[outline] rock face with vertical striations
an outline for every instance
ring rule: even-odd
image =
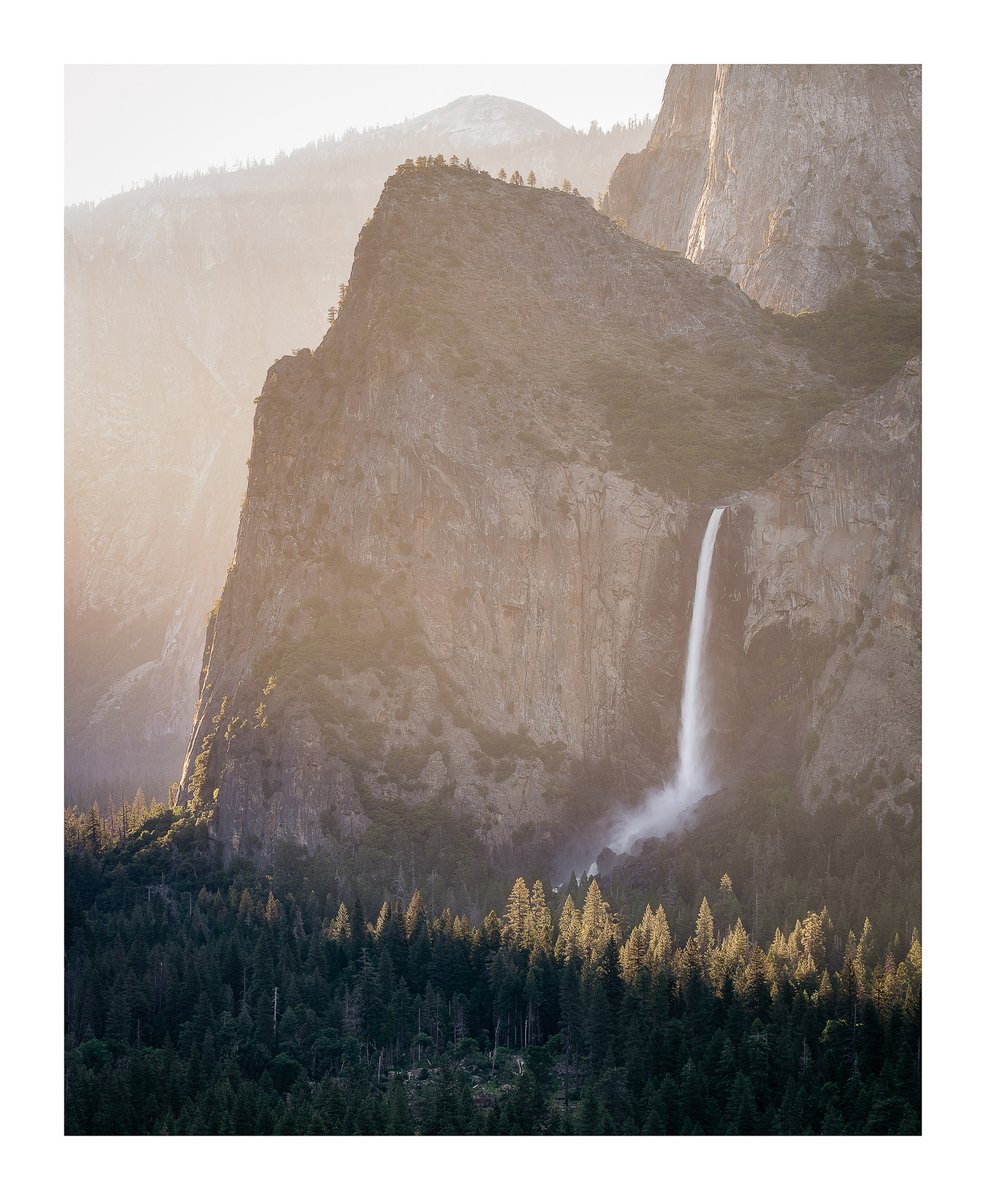
[[[805,442],[805,425],[860,401],[820,371],[787,324],[681,257],[633,240],[578,197],[499,183],[484,174],[437,166],[400,172],[389,181],[359,243],[342,315],[319,347],[282,358],[270,369],[257,409],[249,484],[233,564],[209,627],[196,720],[182,782],[183,798],[211,814],[210,827],[226,853],[266,857],[280,836],[313,846],[360,831],[380,797],[442,801],[474,818],[489,842],[501,845],[531,825],[586,816],[615,796],[631,795],[673,770],[682,662],[696,558],[710,503],[744,487],[725,539],[723,595],[736,594],[723,653],[742,657],[760,652],[760,632],[801,588],[782,518],[789,508],[771,499]],[[835,440],[830,473],[803,505],[806,531],[795,561],[871,519],[837,507],[844,453]],[[822,594],[819,626],[854,612],[869,576],[849,571],[836,607]],[[731,737],[746,750],[737,667],[722,689]],[[827,548],[807,587],[820,588],[834,551]],[[862,475],[859,505],[873,481]]]
[[[66,212],[66,795],[81,804],[143,787],[160,795],[180,771],[194,704],[205,623],[232,553],[250,446],[252,405],[269,363],[286,349],[318,341],[351,265],[353,246],[389,172],[408,155],[458,152],[495,171],[501,162],[559,186],[566,175],[586,192],[602,188],[621,153],[644,142],[644,130],[627,125],[589,134],[564,129],[544,113],[502,97],[468,97],[400,125],[327,139],[270,163],[163,180]]]
[[[633,235],[683,254],[712,273],[725,276],[766,307],[789,313],[822,309],[840,289],[864,271],[881,273],[884,290],[897,290],[900,274],[912,272],[920,253],[921,133],[921,71],[917,66],[721,65],[673,67],[668,77],[661,112],[646,150],[625,156],[612,177],[607,204],[609,215],[622,218]]]
[[[810,804],[861,792],[877,804],[901,802],[921,778],[920,644],[921,640],[920,362],[914,359],[878,391],[827,416],[813,428],[798,459],[732,506],[720,564],[721,619],[728,644],[718,661],[728,666],[722,708],[726,741],[740,748],[741,771],[782,769]]]

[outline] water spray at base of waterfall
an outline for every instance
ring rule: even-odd
[[[663,788],[649,792],[642,807],[619,814],[611,826],[606,843],[616,854],[627,853],[639,839],[663,836],[678,827],[688,812],[704,797],[716,788],[709,760],[708,741],[710,730],[710,691],[706,661],[711,612],[709,586],[716,539],[724,507],[716,507],[711,515],[704,535],[697,569],[692,617],[689,634],[678,740],[678,764],[674,780]],[[594,862],[587,873],[595,874]]]

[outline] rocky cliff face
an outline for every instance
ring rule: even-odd
[[[66,214],[66,777],[68,797],[86,802],[110,789],[162,791],[180,772],[195,698],[205,617],[219,592],[232,551],[245,482],[254,400],[269,363],[290,346],[318,343],[351,264],[353,245],[386,177],[406,155],[457,151],[492,169],[534,169],[545,182],[560,183],[566,175],[586,191],[602,188],[618,156],[644,139],[640,128],[586,135],[563,129],[537,110],[493,97],[470,97],[404,125],[322,142],[266,165],[162,181]]]
[[[754,489],[798,453],[806,422],[846,400],[832,380],[818,375],[800,343],[737,288],[714,279],[684,259],[629,238],[583,200],[556,192],[508,186],[481,174],[433,167],[394,176],[360,239],[342,315],[318,349],[282,358],[271,368],[257,410],[249,485],[232,567],[209,630],[196,721],[183,779],[183,796],[212,813],[212,829],[228,853],[267,854],[279,835],[311,845],[359,832],[380,797],[441,798],[476,817],[489,841],[497,843],[587,797],[597,806],[665,775],[673,765],[682,656],[695,562],[710,503],[740,479]],[[766,563],[746,559],[731,588],[768,574]],[[724,360],[743,346],[742,388]],[[755,641],[763,616],[750,616],[750,647]]]
[[[918,360],[912,361],[882,389],[829,415],[814,427],[800,456],[754,492],[738,498],[729,513],[718,562],[722,745],[734,747],[732,782],[755,773],[784,772],[810,804],[848,795],[880,804],[900,801],[921,778],[920,652],[921,624],[920,376]]]
[[[875,393],[853,399],[813,426],[798,457],[754,490],[729,497],[717,540],[711,585],[713,611],[706,683],[714,719],[710,773],[721,789],[714,809],[733,804],[744,790],[754,797],[786,794],[814,811],[837,802],[860,805],[881,820],[891,810],[909,820],[919,811],[921,790],[921,432],[920,359],[912,359]],[[581,845],[596,854],[611,827],[604,822]],[[608,848],[598,855],[599,870],[608,873],[619,859]]]
[[[886,290],[898,287],[897,274],[913,270],[920,251],[920,67],[908,66],[818,66],[721,65],[672,67],[660,113],[647,149],[624,157],[611,180],[606,211],[625,220],[631,234],[686,255],[694,262],[737,283],[762,305],[787,313],[822,309],[842,286],[864,271],[883,273]]]

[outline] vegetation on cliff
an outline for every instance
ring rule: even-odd
[[[429,371],[450,372],[459,389],[513,397],[508,421],[524,446],[565,460],[593,441],[584,431],[602,432],[611,445],[612,464],[649,487],[706,501],[759,482],[797,453],[807,426],[846,399],[843,382],[832,377],[829,361],[817,368],[780,320],[760,309],[729,282],[690,266],[682,257],[641,244],[574,194],[495,181],[485,173],[450,166],[441,157],[404,164],[389,182],[359,245],[349,304],[360,289],[366,304],[354,317],[396,343],[414,334],[416,355]],[[387,261],[386,292],[374,292],[375,262]]]

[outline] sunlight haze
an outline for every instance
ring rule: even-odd
[[[356,128],[395,124],[470,94],[497,94],[535,106],[566,126],[586,129],[594,119],[603,127],[648,113],[656,118],[668,65],[598,66],[252,66],[69,66],[65,73],[66,135],[65,204],[96,201],[153,178],[255,159],[269,159],[325,136]]]

